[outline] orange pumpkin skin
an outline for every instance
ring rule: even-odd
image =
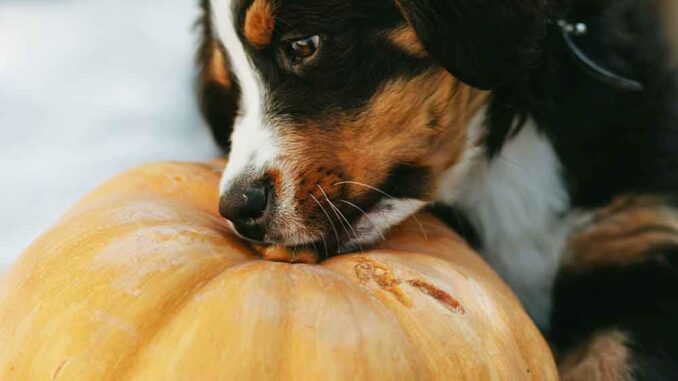
[[[82,201],[29,248],[0,286],[0,380],[164,380],[557,380],[556,368],[549,347],[505,284],[457,236],[430,216],[419,216],[428,236],[425,240],[417,224],[407,223],[393,232],[387,242],[368,252],[337,257],[317,265],[297,265],[260,261],[249,246],[231,235],[216,210],[220,164],[168,164],[147,165],[114,178]]]

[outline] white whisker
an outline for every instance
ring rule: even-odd
[[[340,242],[339,235],[335,225],[331,219],[325,208],[323,207],[316,197],[311,194],[308,195],[319,205],[319,206],[327,218],[331,225],[335,235],[337,244]]]
[[[321,238],[323,242],[324,247],[326,255],[325,254],[325,258],[329,258],[329,251],[327,243],[324,235],[322,234],[321,233]]]
[[[343,213],[335,206],[333,204],[333,206],[343,220],[344,220],[351,231],[355,239],[358,246],[358,248],[361,252],[364,251],[363,246],[359,243],[359,239],[357,234],[355,230]]]
[[[416,215],[412,215],[413,219],[417,224],[424,238],[424,240],[428,241],[428,239],[429,239],[425,228]]]
[[[347,236],[351,236],[344,222],[341,218],[335,205],[333,204],[324,190],[318,183],[317,185],[318,189],[320,190],[323,195],[324,198],[328,203],[335,215],[338,219],[341,225]]]
[[[315,255],[316,253],[318,257],[320,257],[320,253],[318,247],[316,246],[318,246],[316,242],[311,242]],[[327,247],[324,237],[321,236],[323,240],[323,243],[325,247],[325,254],[326,252],[325,258],[327,258],[329,257],[329,253]]]
[[[350,232],[346,229],[346,225],[350,230],[357,243],[358,239],[358,236],[355,230],[351,224],[345,216],[339,209],[329,198],[323,188],[318,184],[318,187],[333,210],[335,214],[339,218],[342,225],[348,237],[350,237]],[[358,247],[360,251],[363,251],[363,247],[358,243]]]

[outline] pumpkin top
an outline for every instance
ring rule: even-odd
[[[428,214],[419,216],[420,225],[410,220],[392,232],[386,241],[370,251],[335,257],[316,265],[275,263],[261,260],[249,245],[230,234],[225,221],[218,216],[218,183],[223,163],[195,164],[167,163],[140,167],[114,178],[77,204],[68,214],[28,249],[0,286],[0,379],[5,380],[467,380],[557,380],[555,366],[549,348],[512,293],[496,274],[452,232]]]

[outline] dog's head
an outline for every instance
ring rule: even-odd
[[[242,235],[250,240],[293,246],[323,243],[333,251],[377,240],[385,230],[417,211],[436,195],[442,182],[459,175],[482,135],[478,115],[489,97],[487,90],[522,75],[536,59],[538,42],[544,32],[549,0],[211,0],[212,25],[226,53],[215,51],[216,65],[225,65],[214,70],[239,98],[239,111],[232,136],[232,149],[222,182],[221,211]]]

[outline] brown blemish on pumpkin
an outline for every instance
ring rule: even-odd
[[[248,10],[245,18],[244,29],[244,34],[247,40],[253,45],[258,48],[264,48],[270,44],[271,42],[275,26],[274,10],[270,0],[255,0]]]
[[[422,292],[430,296],[438,301],[446,307],[456,313],[464,314],[465,310],[462,304],[456,299],[450,295],[448,293],[425,281],[417,279],[407,280],[407,283],[414,287],[418,289]]]
[[[411,307],[412,303],[399,286],[401,282],[395,275],[390,268],[369,258],[359,257],[356,261],[354,268],[357,278],[363,283],[371,280],[377,284],[382,289],[391,293],[404,307]]]

